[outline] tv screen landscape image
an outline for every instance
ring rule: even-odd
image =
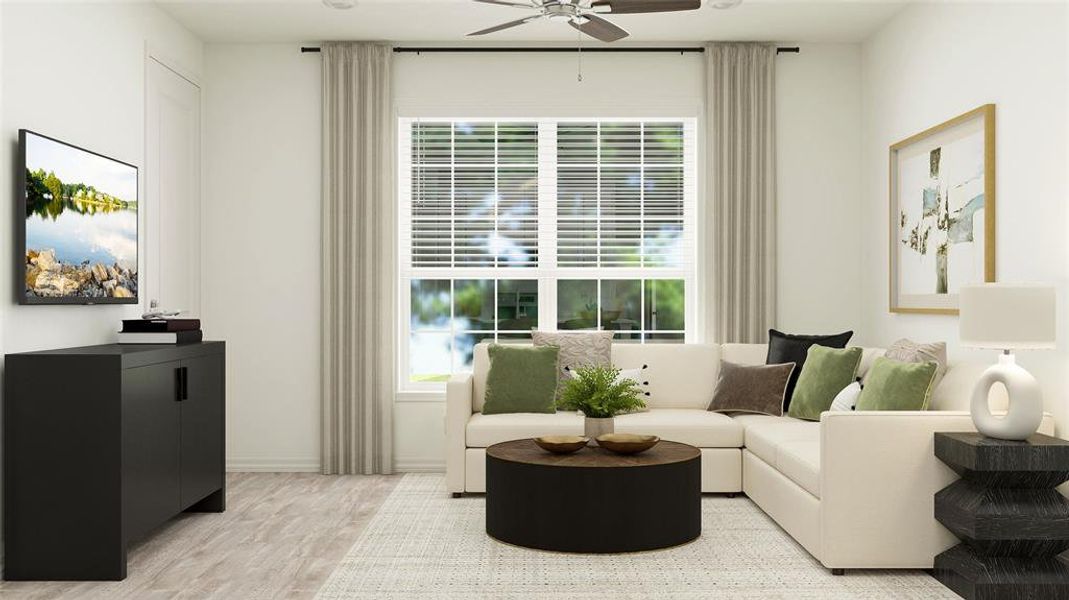
[[[138,172],[136,167],[27,130],[19,130],[19,144],[23,170],[21,195],[25,200],[24,219],[19,231],[21,289],[20,302],[26,304],[137,303],[138,289]]]

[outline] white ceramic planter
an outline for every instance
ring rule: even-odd
[[[584,435],[589,438],[588,445],[596,445],[595,439],[597,436],[614,432],[614,420],[612,417],[606,418],[594,418],[586,417],[584,421]]]

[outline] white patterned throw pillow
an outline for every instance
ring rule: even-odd
[[[932,362],[936,363],[936,373],[932,388],[937,387],[947,369],[947,348],[945,342],[918,343],[908,339],[899,339],[883,354],[887,358],[903,362],[916,363]]]
[[[856,381],[847,386],[836,395],[829,409],[831,411],[853,411],[855,407],[862,388],[861,384]]]
[[[558,396],[564,381],[567,377],[567,370],[587,366],[609,366],[611,362],[611,347],[614,333],[610,331],[551,332],[532,330],[532,337],[534,346],[555,346],[559,348],[558,380]]]

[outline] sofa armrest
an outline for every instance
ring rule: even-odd
[[[469,373],[454,374],[448,382],[446,388],[446,416],[445,420],[446,456],[446,485],[449,492],[460,493],[464,491],[465,479],[466,426],[472,414],[473,375]]]
[[[970,415],[963,411],[865,411],[861,412],[824,412],[821,417],[821,466],[820,470],[822,562],[829,568],[931,568],[936,554],[957,543],[957,539],[934,519],[934,494],[959,476],[934,456],[934,433],[942,431],[975,431]],[[1053,433],[1053,418],[1045,414],[1040,432]]]

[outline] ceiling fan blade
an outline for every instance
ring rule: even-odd
[[[592,4],[592,8],[601,12],[607,8],[609,14],[628,14],[681,11],[695,10],[701,8],[701,0],[595,0]]]
[[[475,0],[473,1],[484,3],[509,7],[527,9],[538,8],[538,6],[532,3],[514,2],[503,0]]]
[[[577,23],[569,20],[569,24],[583,33],[603,42],[613,42],[627,37],[629,33],[621,28],[602,18],[589,13],[582,16],[585,22],[581,23]]]
[[[478,36],[487,34],[522,25],[530,21],[541,18],[542,15],[534,15],[521,19],[505,23],[492,27],[467,34],[467,36]]]

